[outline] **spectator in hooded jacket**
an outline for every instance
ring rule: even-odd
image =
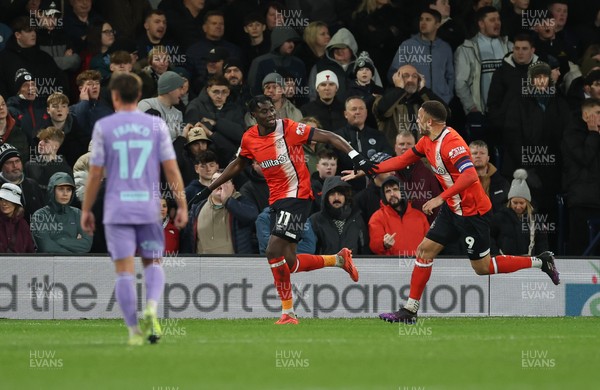
[[[402,184],[399,179],[394,176],[389,176],[381,185],[382,197],[381,208],[375,212],[369,221],[370,247],[374,254],[412,257],[416,255],[417,248],[429,229],[429,224],[425,215],[422,211],[413,209],[402,188]]]
[[[0,253],[34,253],[35,249],[34,244],[29,226],[24,217],[24,211],[21,201],[21,190],[19,186],[9,183],[4,183],[0,189]]]
[[[342,99],[347,98],[347,89],[348,85],[353,78],[354,63],[358,54],[358,46],[354,37],[350,31],[345,28],[340,28],[331,38],[326,48],[325,56],[318,61],[313,67],[308,77],[308,85],[310,89],[310,98],[313,99],[317,94],[316,88],[318,84],[316,81],[318,74],[324,71],[330,71],[334,73],[338,81],[338,95]],[[382,82],[378,72],[375,68],[375,73],[373,78],[376,85],[382,86]]]
[[[262,93],[262,80],[269,74],[275,71],[281,73],[284,69],[295,81],[298,86],[303,87],[307,85],[306,69],[304,63],[300,58],[296,57],[293,53],[297,45],[301,40],[300,36],[292,29],[287,27],[276,27],[271,34],[271,49],[269,53],[257,57],[252,61],[248,75],[248,81],[251,91],[255,95]]]
[[[312,214],[310,218],[312,227],[317,238],[317,245],[316,254],[335,253],[346,247],[352,251],[354,255],[359,254],[370,254],[368,247],[369,243],[368,231],[359,209],[353,206],[351,185],[341,180],[341,176],[332,176],[325,179],[320,200],[320,211]]]
[[[92,244],[92,237],[84,232],[80,224],[81,214],[80,210],[70,205],[75,195],[75,186],[72,177],[62,171],[51,176],[48,186],[48,205],[34,213],[31,220],[31,228],[39,253],[88,253]]]

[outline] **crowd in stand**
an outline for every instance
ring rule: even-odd
[[[162,118],[168,125],[190,204],[189,225],[180,232],[172,223],[175,204],[168,189],[160,186],[167,253],[228,254],[256,254],[264,252],[269,229],[268,190],[260,166],[256,163],[242,175],[218,188],[204,202],[193,203],[193,196],[209,185],[235,156],[244,132],[255,123],[245,104],[261,93],[271,98],[279,116],[340,134],[358,151],[377,163],[406,151],[420,139],[416,113],[423,101],[440,100],[450,112],[448,123],[468,141],[476,170],[493,205],[492,254],[530,255],[549,249],[567,255],[582,255],[590,243],[593,228],[600,218],[600,2],[557,0],[353,0],[339,1],[181,0],[68,0],[16,0],[0,3],[0,253],[107,253],[101,228],[91,238],[80,229],[79,210],[86,183],[91,137],[96,120],[114,113],[108,83],[115,72],[136,72],[144,83],[138,110]],[[346,246],[356,254],[412,256],[436,215],[423,215],[421,206],[441,190],[427,162],[419,162],[399,172],[343,182],[340,173],[353,167],[348,157],[315,142],[304,147],[315,198],[299,253],[333,253]],[[465,251],[462,244],[448,246],[443,254],[456,255]],[[94,211],[101,222],[101,198]]]

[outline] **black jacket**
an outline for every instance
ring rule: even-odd
[[[316,254],[329,254],[336,253],[344,247],[349,248],[355,254],[367,254],[371,253],[368,247],[369,240],[368,235],[368,230],[363,220],[360,210],[353,208],[350,186],[341,180],[339,176],[334,176],[325,180],[322,193],[321,202],[321,211],[311,215],[310,219],[311,225],[317,238]],[[337,187],[343,187],[347,190],[346,204],[348,216],[344,218],[344,223],[341,234],[333,221],[336,219],[331,213],[330,208],[326,205],[327,199],[327,194]]]
[[[527,219],[521,219],[512,209],[505,207],[494,215],[490,226],[491,246],[491,252],[493,256],[502,253],[508,255],[527,255],[530,243],[530,229]],[[548,250],[548,242],[546,233],[541,229],[543,224],[535,219],[534,213],[534,221],[537,221],[535,226],[534,247],[530,255],[534,255],[542,252]]]
[[[368,158],[378,152],[384,152],[390,155],[395,155],[392,148],[383,134],[379,131],[365,125],[362,130],[347,123],[342,127],[337,129],[335,132],[351,144],[353,148],[364,156]],[[352,169],[353,165],[352,161],[347,154],[341,152],[336,150],[338,157],[338,172]],[[365,188],[366,182],[363,177],[351,181],[352,186],[355,191],[359,191]]]
[[[22,48],[17,44],[15,36],[13,35],[9,38],[4,50],[0,54],[0,95],[6,97],[15,95],[20,87],[15,85],[15,76],[18,69],[25,68],[36,79],[41,80],[45,80],[49,83],[52,82],[57,91],[68,92],[68,81],[65,73],[60,70],[51,56],[36,46],[29,48]],[[46,97],[52,93],[48,90],[46,94],[42,97]]]
[[[212,102],[205,89],[204,89],[197,98],[193,99],[187,106],[184,118],[185,123],[194,123],[198,122],[203,118],[207,118],[215,121],[216,125],[204,124],[214,133],[211,137],[219,159],[220,166],[226,166],[234,156],[241,142],[242,136],[245,130],[243,116],[243,110],[237,105],[228,101],[225,104],[219,111]]]
[[[563,140],[562,148],[565,159],[563,170],[566,180],[565,186],[568,190],[568,203],[569,207],[581,207],[600,208],[600,134],[597,132],[589,131],[587,125],[581,118],[577,118],[568,129]]]
[[[321,124],[322,129],[333,131],[345,125],[346,121],[343,113],[345,109],[343,103],[336,98],[332,103],[328,105],[324,103],[317,96],[317,99],[309,102],[301,107],[301,111],[304,116],[314,116]]]
[[[555,196],[561,189],[561,180],[560,169],[562,162],[561,143],[563,139],[563,135],[569,126],[571,118],[571,113],[567,103],[561,97],[553,96],[546,101],[546,110],[542,109],[537,98],[527,97],[513,100],[506,113],[504,129],[504,155],[502,173],[506,178],[512,180],[513,172],[518,168],[525,168],[528,172],[528,182],[532,195],[533,201],[537,203],[540,210],[555,209]]]

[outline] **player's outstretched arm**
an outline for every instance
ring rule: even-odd
[[[85,193],[81,210],[82,210],[81,219],[81,227],[87,234],[92,235],[95,229],[95,219],[91,210],[96,200],[103,176],[103,167],[94,165],[90,165],[88,176],[88,180],[85,189]]]
[[[207,187],[210,192],[217,188],[234,177],[241,173],[247,165],[248,161],[245,157],[237,156],[232,162],[228,164],[221,175],[212,183]]]
[[[162,162],[162,166],[170,189],[176,199],[177,207],[177,212],[174,223],[177,228],[182,229],[186,226],[188,219],[188,211],[184,188],[183,180],[177,164],[177,160],[167,160]]]
[[[377,173],[377,164],[372,163],[367,157],[363,156],[355,150],[353,148],[344,138],[332,132],[316,128],[313,128],[313,133],[312,140],[323,143],[327,143],[339,150],[347,154],[353,162],[355,174],[357,174],[359,170],[372,175]]]

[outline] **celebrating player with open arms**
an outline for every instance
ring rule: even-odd
[[[508,273],[527,268],[539,268],[549,276],[555,285],[559,284],[559,274],[555,266],[553,253],[547,251],[533,257],[500,255],[492,258],[490,254],[490,235],[491,203],[480,182],[466,143],[456,131],[446,125],[447,110],[442,103],[435,101],[427,101],[419,108],[417,121],[422,138],[411,150],[399,156],[380,163],[376,169],[378,173],[400,170],[424,157],[428,160],[444,191],[438,196],[425,203],[422,208],[425,214],[430,215],[435,208],[441,206],[439,213],[425,237],[418,247],[415,265],[411,277],[409,298],[406,304],[396,312],[379,314],[381,319],[391,322],[415,323],[417,316],[417,312],[423,291],[430,277],[434,258],[441,252],[444,246],[458,239],[464,240],[472,267],[478,275]],[[346,181],[362,174],[344,175]]]
[[[348,154],[353,161],[354,167],[368,173],[372,173],[375,166],[367,159],[354,150],[343,138],[333,133],[287,119],[276,119],[276,111],[271,99],[261,94],[249,101],[249,111],[258,123],[244,133],[238,154],[235,160],[230,163],[219,178],[202,191],[200,197],[204,197],[242,171],[246,165],[256,160],[261,167],[270,190],[271,224],[271,234],[266,251],[266,255],[275,281],[275,285],[282,302],[282,316],[275,324],[297,324],[298,320],[294,314],[290,273],[309,271],[325,267],[338,266],[348,272],[353,281],[358,281],[358,273],[352,261],[351,251],[345,248],[333,255],[320,255],[296,254],[296,245],[299,240],[309,213],[312,196],[310,175],[306,166],[302,145],[313,141],[327,143]]]

